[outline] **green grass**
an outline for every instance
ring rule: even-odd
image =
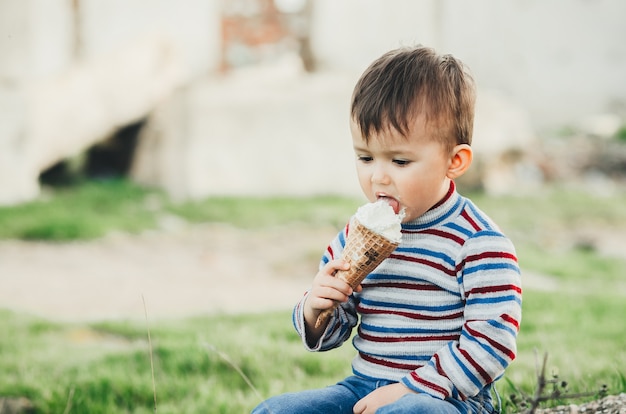
[[[536,360],[548,352],[548,372],[568,382],[571,392],[594,391],[606,383],[610,393],[626,392],[626,322],[625,259],[603,255],[591,242],[573,240],[580,231],[626,232],[626,195],[621,193],[600,197],[573,190],[547,189],[531,197],[487,197],[476,193],[471,198],[495,219],[516,244],[522,270],[550,276],[556,287],[553,291],[525,287],[522,326],[518,343],[518,356],[498,385],[507,412],[514,412],[508,396],[517,389],[531,394],[536,384]],[[291,325],[288,311],[261,315],[219,315],[170,321],[159,321],[151,325],[158,413],[246,413],[264,397],[280,393],[328,385],[349,374],[349,364],[355,350],[349,345],[327,353],[307,353]],[[150,353],[145,322],[107,322],[89,325],[57,323],[0,310],[0,396],[25,396],[34,402],[37,413],[154,413]],[[0,237],[63,241],[99,237],[111,231],[138,232],[158,227],[159,217],[173,214],[191,223],[219,221],[242,227],[268,227],[297,222],[340,226],[360,201],[334,197],[288,198],[214,198],[174,206],[161,194],[123,182],[95,183],[52,194],[46,200],[0,210]],[[253,383],[252,389],[238,369]]]
[[[349,344],[331,352],[315,354],[306,352],[292,327],[289,311],[257,315],[217,315],[154,323],[150,330],[154,363],[158,413],[186,412],[246,413],[264,397],[280,393],[328,385],[349,374],[349,364],[354,352]],[[2,310],[0,314],[4,333],[0,338],[0,395],[26,396],[34,402],[39,413],[62,412],[71,400],[71,412],[110,413],[149,413],[154,407],[147,325],[141,322],[105,322],[88,325],[58,324]],[[622,367],[626,366],[626,333],[616,316],[626,314],[626,304],[622,297],[607,295],[581,295],[577,297],[561,294],[527,291],[524,300],[524,321],[519,338],[518,358],[498,386],[506,404],[513,389],[506,380],[530,394],[535,384],[535,353],[549,352],[548,373],[558,372],[560,378],[567,380],[572,391],[591,391],[606,383],[612,393],[626,392]],[[250,386],[237,370],[241,370],[255,388]]]
[[[333,196],[314,196],[310,197],[213,197],[205,200],[169,206],[167,211],[191,222],[221,222],[228,223],[245,228],[260,228],[299,222],[315,225],[329,224],[338,227],[343,226],[347,217],[354,212],[363,200]]]
[[[247,412],[264,397],[299,386],[323,386],[332,378],[340,378],[348,374],[351,351],[348,346],[336,352],[317,355],[305,352],[299,339],[291,327],[289,314],[284,312],[262,315],[221,315],[155,324],[151,329],[158,413],[165,413],[239,413]],[[154,404],[151,375],[150,354],[146,325],[142,323],[110,322],[83,326],[61,325],[3,311],[0,318],[7,334],[0,338],[0,394],[25,396],[33,401],[41,413],[63,412],[72,393],[71,412],[107,413],[147,413],[153,411]],[[255,388],[251,388],[237,370],[241,370]]]
[[[626,125],[622,125],[618,130],[615,135],[615,137],[618,141],[625,142],[626,142]]]
[[[0,207],[0,239],[13,239],[55,241],[89,240],[102,237],[111,232],[118,231],[130,233],[139,233],[146,230],[157,229],[162,218],[172,215],[191,223],[222,222],[245,228],[260,228],[297,222],[306,222],[314,225],[323,224],[342,225],[346,217],[363,201],[333,196],[288,198],[290,197],[215,197],[204,200],[177,204],[170,201],[160,192],[146,189],[124,180],[88,182],[79,186],[59,189],[35,201],[16,206]]]
[[[38,200],[16,206],[0,207],[0,239],[13,239],[59,241],[81,240],[99,238],[111,231],[122,231],[134,233],[156,226],[156,215],[147,208],[146,201],[151,193],[147,190],[124,181],[88,182],[76,188],[59,189],[49,195],[45,195]]]

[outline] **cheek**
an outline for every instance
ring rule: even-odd
[[[439,180],[433,178],[439,175],[427,169],[408,169],[402,173],[396,176],[395,184],[406,202],[419,208],[421,208],[424,202],[428,203],[427,199],[433,191],[433,187],[436,187]]]
[[[366,188],[371,182],[369,173],[367,172],[365,168],[361,167],[360,168],[358,164],[357,165],[356,169],[357,177],[362,188]]]
[[[361,186],[361,190],[362,188],[365,193],[369,192],[367,191],[372,188],[372,180],[371,180],[369,175],[365,174],[357,174],[359,179],[359,183]]]

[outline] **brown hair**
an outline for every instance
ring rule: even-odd
[[[405,137],[409,135],[410,124],[420,115],[424,115],[428,126],[432,121],[429,131],[449,149],[459,144],[471,144],[473,128],[475,93],[474,81],[465,65],[451,55],[439,55],[433,49],[421,46],[396,49],[386,53],[371,64],[364,72],[354,88],[351,105],[351,117],[359,127],[366,142],[375,133],[380,133],[393,127]]]

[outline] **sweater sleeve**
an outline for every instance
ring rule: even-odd
[[[325,351],[339,347],[351,336],[352,330],[356,325],[358,321],[358,317],[356,311],[355,298],[351,297],[349,301],[343,304],[335,310],[329,321],[328,325],[317,344],[311,347],[308,343],[306,335],[303,307],[308,296],[308,292],[296,305],[293,312],[293,324],[303,343],[306,349],[313,352],[320,351]]]
[[[427,393],[439,398],[454,397],[464,399],[474,396],[485,386],[499,378],[516,355],[516,340],[521,320],[521,279],[514,248],[511,242],[499,232],[491,231],[483,231],[476,234],[465,243],[458,266],[457,279],[465,303],[464,312],[464,322],[459,339],[448,343],[432,356],[429,362],[403,378],[401,382],[414,391]]]
[[[306,335],[304,316],[304,305],[308,297],[309,293],[308,291],[301,300],[295,306],[293,312],[292,320],[296,331],[302,339],[305,348],[310,351],[324,351],[339,347],[351,336],[352,330],[358,322],[358,317],[356,309],[356,299],[354,293],[346,303],[342,303],[333,313],[329,320],[328,325],[317,344],[313,347],[309,346]],[[347,225],[333,240],[327,248],[320,262],[319,268],[321,269],[325,264],[337,257],[340,257],[344,247],[348,229]]]

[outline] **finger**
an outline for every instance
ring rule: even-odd
[[[344,260],[340,259],[335,259],[337,260],[332,260],[326,264],[323,268],[323,271],[330,275],[334,275],[335,272],[339,270],[347,270],[350,268],[350,264]]]
[[[320,312],[333,308],[336,302],[333,301],[328,299],[320,298],[309,298],[308,303],[309,301],[309,306],[312,310]]]
[[[353,413],[356,414],[361,414],[365,411],[366,407],[366,404],[362,401],[364,400],[360,400],[354,405],[353,409]]]
[[[344,302],[347,301],[353,292],[349,285],[327,285],[325,286],[320,286],[318,292],[319,292],[319,296],[325,298],[340,302]]]
[[[349,298],[349,294],[347,294],[342,291],[332,287],[321,286],[316,289],[312,291],[313,296],[323,300],[330,300],[331,302],[346,302]],[[334,305],[332,303],[328,306]]]
[[[342,280],[331,276],[323,275],[318,276],[314,283],[314,287],[323,288],[327,288],[336,290],[347,296],[351,295],[353,292],[353,290],[349,284]]]

